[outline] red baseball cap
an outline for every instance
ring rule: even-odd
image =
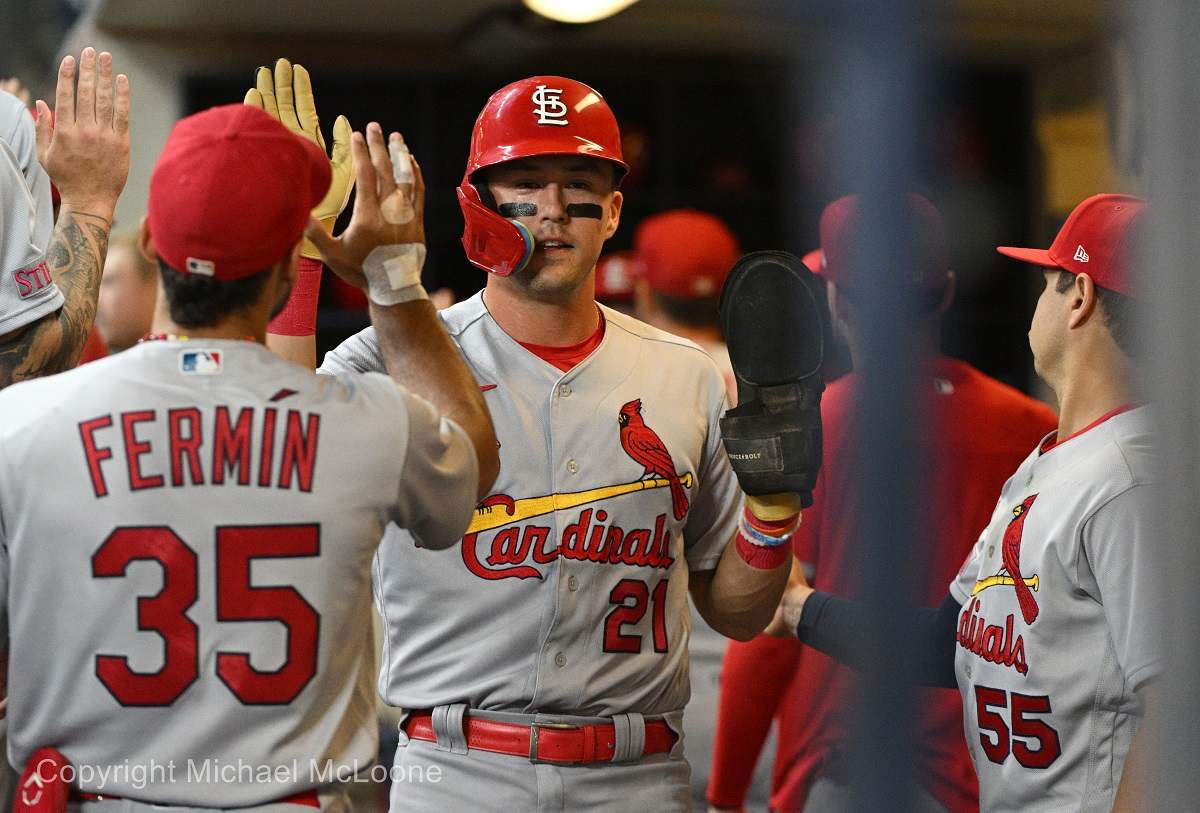
[[[312,208],[323,198],[332,181],[329,160],[316,145],[292,133],[278,121],[258,108],[238,103],[208,109],[177,122],[155,165],[150,184],[147,220],[154,247],[162,260],[177,271],[225,280],[238,279],[263,270],[282,260],[303,235]]]
[[[632,251],[619,251],[607,254],[601,257],[596,267],[595,280],[595,299],[605,303],[630,303],[633,298],[634,281],[641,274],[637,257]]]
[[[715,297],[719,295],[726,277],[740,254],[737,240],[723,221],[713,215],[694,210],[680,209],[653,215],[642,221],[635,232],[634,249],[638,256],[642,276],[654,291],[670,296],[691,299]]]
[[[860,196],[853,195],[840,198],[827,206],[820,219],[820,235],[822,263],[819,274],[843,290],[855,288],[854,256],[864,239]],[[897,272],[903,272],[908,282],[923,288],[933,288],[944,284],[949,276],[949,264],[945,226],[940,214],[930,201],[923,196],[913,193],[904,197],[915,227],[914,236],[915,263],[910,269],[892,269]]]
[[[1046,268],[1057,268],[1076,274],[1086,273],[1097,286],[1133,297],[1131,264],[1134,227],[1147,207],[1146,201],[1133,196],[1121,194],[1098,194],[1083,200],[1068,216],[1049,249],[1037,249],[1001,246],[996,249],[1001,254],[1028,263]]]

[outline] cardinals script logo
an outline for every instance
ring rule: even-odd
[[[638,492],[655,491],[669,498],[671,515],[677,521],[683,521],[690,505],[686,492],[694,483],[691,471],[677,472],[671,455],[657,433],[644,422],[640,398],[625,403],[618,412],[619,441],[624,452],[643,470],[639,479],[581,490],[515,499],[507,494],[492,494],[478,505],[459,549],[468,570],[483,580],[545,578],[538,565],[548,564],[558,558],[668,570],[672,566],[671,535],[666,511],[652,518],[633,515],[641,527],[623,527],[609,514],[610,506],[597,507],[593,505]],[[568,509],[580,509],[576,515],[560,518],[560,530],[528,521]],[[489,540],[480,536],[495,531]],[[623,513],[622,520],[627,520],[631,514]]]

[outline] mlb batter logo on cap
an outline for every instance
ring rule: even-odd
[[[222,372],[222,351],[213,349],[200,349],[196,350],[186,350],[180,353],[180,372],[199,375],[214,375]]]

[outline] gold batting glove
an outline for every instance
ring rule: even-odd
[[[789,492],[784,493],[754,496],[746,495],[746,504],[752,513],[761,520],[779,522],[795,516],[801,512],[801,501],[799,495]]]
[[[244,103],[263,110],[278,120],[294,133],[318,145],[324,153],[327,149],[320,126],[308,71],[299,64],[293,66],[286,58],[276,60],[273,72],[263,66],[256,71],[256,86],[246,93]],[[345,207],[354,185],[355,174],[352,154],[350,149],[351,127],[346,117],[340,114],[334,122],[332,154],[330,160],[332,172],[331,186],[323,199],[312,211],[312,216],[321,222],[327,232],[332,232],[335,220]],[[301,249],[301,256],[321,261],[321,254],[309,239],[305,237]]]

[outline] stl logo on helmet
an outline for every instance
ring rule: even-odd
[[[561,100],[562,89],[551,88],[543,84],[537,86],[530,98],[534,104],[534,111],[539,125],[551,125],[564,126],[569,125],[566,116],[568,110],[567,105]]]

